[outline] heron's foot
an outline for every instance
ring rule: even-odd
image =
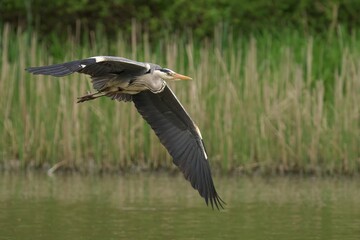
[[[76,98],[78,99],[77,103],[85,102],[86,101],[93,100],[99,97],[104,96],[104,94],[100,92],[95,92],[97,93],[87,93],[89,94]]]
[[[93,96],[86,95],[84,96],[76,98],[78,99],[77,102],[78,103],[79,103],[95,99]]]

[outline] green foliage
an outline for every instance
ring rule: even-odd
[[[360,24],[360,1],[322,0],[279,0],[275,1],[261,0],[254,1],[242,0],[201,0],[197,1],[183,0],[166,1],[162,0],[123,0],[103,1],[81,0],[74,1],[70,0],[55,0],[50,2],[46,0],[0,0],[0,23],[9,22],[15,25],[20,25],[24,28],[36,28],[44,37],[53,32],[61,36],[68,31],[75,32],[79,23],[84,29],[93,30],[101,26],[108,36],[115,37],[120,28],[125,34],[131,33],[131,23],[134,18],[146,32],[150,32],[150,38],[154,39],[164,36],[164,32],[183,32],[191,28],[195,38],[200,38],[212,36],[213,29],[220,23],[224,23],[232,28],[235,33],[245,34],[267,30],[277,31],[285,27],[289,27],[308,32],[327,32],[328,28],[333,29],[339,24],[347,26],[349,29],[358,28]]]

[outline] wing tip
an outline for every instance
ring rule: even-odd
[[[212,209],[213,211],[215,208],[220,211],[220,210],[225,209],[224,205],[226,205],[226,202],[218,195],[216,191],[212,194],[211,195],[213,196],[208,196],[204,197],[205,199],[206,205],[209,206],[209,201]]]
[[[48,71],[41,68],[43,67],[27,67],[29,68],[25,68],[25,72],[26,71],[34,75],[46,75],[58,77],[62,77],[68,75],[69,75],[73,72],[63,71]]]
[[[96,62],[96,60],[89,58],[88,59],[78,60],[57,64],[49,65],[46,66],[30,67],[25,68],[25,72],[26,71],[35,75],[48,75],[57,77],[61,77],[72,74],[72,73],[79,72],[83,69],[87,67],[89,65],[91,65]]]

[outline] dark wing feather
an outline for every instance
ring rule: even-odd
[[[26,68],[27,71],[36,75],[38,74],[49,75],[57,77],[60,77],[68,75],[81,70],[85,67],[83,66],[88,66],[92,65],[96,63],[96,59],[88,58],[90,59],[77,60],[69,62],[58,64],[51,65],[47,66],[33,67]]]
[[[118,92],[114,92],[116,93],[109,93],[105,95],[109,97],[113,100],[115,100],[115,99],[119,101],[129,102],[132,101],[132,96],[133,95],[124,93]]]
[[[207,205],[210,201],[211,207],[223,208],[222,204],[224,203],[217,193],[215,189],[207,156],[201,136],[196,126],[168,86],[167,85],[161,93],[155,94],[149,91],[144,91],[133,96],[133,101],[139,112],[149,124],[173,158],[173,162],[178,166],[183,173],[186,179],[190,181],[191,185],[196,189],[205,200]]]
[[[128,59],[120,57],[104,56],[95,56],[97,57],[86,58],[88,59],[77,60],[60,64],[51,65],[47,66],[35,67],[30,67],[26,69],[29,72],[36,74],[52,75],[58,77],[64,76],[76,72],[88,74],[92,76],[100,76],[113,73],[117,74],[126,71],[132,74],[139,75],[144,73],[149,70],[149,64],[135,61]]]

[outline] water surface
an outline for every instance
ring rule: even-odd
[[[44,174],[0,174],[0,239],[112,239],[328,239],[360,239],[360,179],[279,178],[215,177],[219,194],[228,203],[224,211],[214,211],[207,207],[196,191],[180,176],[170,176],[166,174],[138,174],[103,176],[57,175],[50,177]]]

